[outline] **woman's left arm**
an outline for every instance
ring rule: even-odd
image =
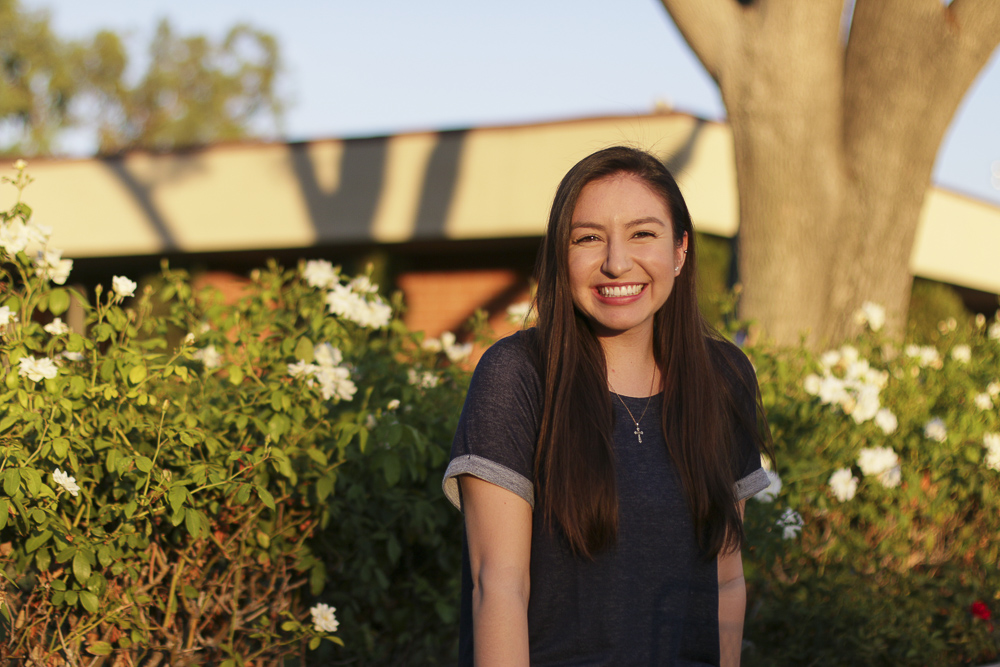
[[[730,553],[720,553],[717,560],[719,595],[719,630],[721,667],[739,667],[742,644],[742,636],[746,603],[746,589],[742,562],[741,551],[738,549]],[[745,501],[740,501],[739,506],[741,519],[744,511]]]

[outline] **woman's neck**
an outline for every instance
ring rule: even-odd
[[[660,389],[660,375],[655,363],[651,336],[638,337],[632,336],[616,336],[612,337],[599,337],[605,356],[609,386],[615,392],[625,396],[642,397],[658,393]]]

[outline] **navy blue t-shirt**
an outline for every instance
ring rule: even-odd
[[[715,559],[707,561],[700,555],[683,490],[661,432],[662,400],[622,396],[624,402],[640,422],[642,442],[634,435],[635,425],[619,399],[613,399],[615,468],[619,505],[619,529],[616,544],[598,553],[593,561],[575,556],[559,532],[546,529],[536,511],[532,523],[528,619],[530,656],[532,666],[635,665],[719,665],[717,565]],[[532,481],[534,454],[541,418],[542,384],[527,346],[534,331],[528,330],[498,341],[487,351],[476,368],[452,447],[452,459],[444,477],[444,493],[460,508],[457,475],[470,474],[510,490],[535,507]],[[739,438],[741,478],[736,482],[737,497],[743,500],[769,485],[752,438]],[[473,665],[471,579],[467,545],[464,541],[459,665]],[[753,374],[749,361],[740,353],[738,362]],[[748,409],[752,409],[753,397],[748,397]]]

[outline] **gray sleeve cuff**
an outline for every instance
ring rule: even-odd
[[[738,500],[743,500],[755,495],[770,485],[770,481],[764,469],[758,468],[748,475],[735,483],[735,489]]]
[[[488,459],[473,455],[462,455],[452,460],[445,473],[442,485],[445,496],[457,509],[462,510],[457,476],[468,474],[506,489],[516,494],[527,502],[534,509],[533,485],[530,480],[518,473],[502,465]]]

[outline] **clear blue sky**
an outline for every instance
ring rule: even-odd
[[[283,3],[266,0],[21,0],[28,9],[49,9],[55,30],[59,35],[81,37],[103,27],[128,35],[133,55],[141,58],[159,19],[166,16],[179,32],[222,36],[232,24],[243,21],[277,35],[285,63],[282,91],[290,103],[285,122],[285,137],[299,139],[383,134],[422,129],[444,129],[493,124],[511,124],[594,115],[646,113],[659,98],[684,111],[717,120],[725,115],[717,90],[677,32],[658,0],[508,0],[499,3],[470,0],[288,0]],[[991,182],[991,164],[1000,169],[1000,54],[995,54],[958,111],[937,160],[935,182],[949,188],[1000,204],[1000,191]],[[85,137],[68,137],[65,149],[79,153],[90,148]]]

